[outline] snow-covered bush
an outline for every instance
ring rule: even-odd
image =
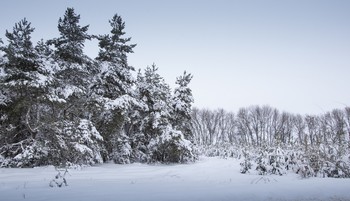
[[[241,173],[243,174],[250,173],[250,169],[251,170],[253,165],[252,162],[252,157],[248,149],[243,149],[242,152],[243,161],[240,164],[241,167],[240,172]]]
[[[321,145],[320,148],[320,155],[322,159],[322,165],[321,170],[324,176],[338,178],[350,178],[350,153],[347,153],[346,148],[345,150],[343,146],[335,145]]]
[[[6,145],[0,148],[0,152],[2,156],[0,158],[0,167],[31,167],[45,165],[47,164],[48,150],[42,143],[36,140],[31,139],[27,139],[16,143]]]
[[[169,125],[164,131],[161,135],[152,140],[149,145],[150,154],[153,161],[158,161],[168,163],[177,163],[190,162],[195,160],[195,156],[192,152],[192,143],[184,138],[184,136],[181,131],[173,130]]]
[[[300,175],[303,178],[314,177],[316,174],[312,168],[309,164],[301,164],[297,170],[296,173]]]
[[[274,174],[279,175],[285,174],[289,171],[298,174],[303,178],[314,177],[323,177],[346,178],[350,178],[350,154],[344,155],[338,152],[339,148],[335,146],[326,145],[320,145],[320,146],[310,147],[307,151],[302,149],[302,147],[295,147],[294,149],[288,148],[274,147],[270,148],[265,147],[255,148],[249,148],[242,149],[242,159],[240,172],[244,174],[254,172],[260,175]]]
[[[287,174],[286,173],[287,165],[288,165],[286,160],[285,153],[280,147],[276,147],[276,148],[269,149],[268,154],[268,165],[270,166],[268,170],[268,173],[279,175]]]
[[[50,129],[47,128],[42,130],[48,133],[41,133],[37,135],[37,139],[28,138],[19,142],[6,145],[0,147],[0,152],[2,156],[1,165],[3,167],[32,167],[46,165],[66,166],[73,165],[90,165],[103,162],[102,153],[104,150],[101,144],[103,139],[90,121],[82,119],[77,124],[68,121],[64,121],[52,125]]]
[[[201,154],[205,156],[212,157],[231,158],[240,158],[241,154],[241,148],[237,145],[229,143],[221,143],[223,144],[210,145],[204,146],[206,145],[200,146],[198,147],[200,154]]]
[[[242,152],[243,160],[240,164],[241,168],[240,172],[244,174],[248,173],[252,170],[256,171],[257,174],[262,175],[272,174],[281,175],[286,174],[287,164],[288,166],[287,159],[285,156],[285,153],[282,149],[278,147],[274,148],[260,147],[260,148],[253,150],[244,149]]]
[[[294,159],[293,170],[303,178],[312,177],[323,177],[346,178],[350,178],[350,161],[349,154],[345,154],[339,151],[341,148],[337,145],[329,145],[321,144],[321,145],[313,147],[306,151],[299,153]]]
[[[322,167],[322,171],[324,175],[324,176],[338,178],[350,178],[350,155],[346,155],[341,158],[334,160],[329,160],[324,162]]]
[[[270,170],[269,166],[270,164],[268,154],[266,151],[266,150],[263,149],[259,151],[259,155],[258,156],[255,160],[256,166],[255,170],[257,171],[259,175],[266,175]]]

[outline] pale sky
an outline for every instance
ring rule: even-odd
[[[212,109],[221,108],[235,112],[240,108],[252,105],[269,105],[286,112],[305,114],[318,114],[336,108],[343,108],[350,105],[350,1],[328,0],[243,0],[239,1],[229,0],[178,0],[174,1],[160,0],[127,0],[123,1],[113,0],[59,0],[55,1],[43,0],[13,0],[1,2],[0,23],[0,37],[6,42],[5,29],[12,30],[13,25],[25,16],[35,29],[32,40],[35,44],[40,38],[50,39],[58,36],[57,25],[58,19],[63,16],[67,7],[74,7],[76,12],[81,15],[81,25],[90,24],[89,34],[106,34],[111,30],[108,21],[116,12],[126,21],[127,36],[132,37],[132,42],[137,44],[134,54],[129,55],[129,64],[138,69],[155,63],[159,68],[159,72],[173,88],[176,77],[186,71],[194,75],[191,85],[195,100],[195,107]],[[86,54],[94,57],[98,52],[97,41],[86,43]]]

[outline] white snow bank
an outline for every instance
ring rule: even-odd
[[[327,200],[350,200],[349,188],[350,184],[350,179],[313,178],[307,179],[300,179],[297,175],[291,174],[283,176],[269,176],[263,177],[255,175],[245,175],[239,173],[239,162],[233,159],[203,158],[194,164],[176,165],[154,165],[138,164],[122,165],[108,164],[77,170],[70,170],[67,179],[68,187],[54,188],[49,187],[49,183],[57,173],[53,167],[49,167],[29,169],[0,169],[0,201],[7,201],[23,200],[30,201],[62,201],[76,200],[89,201],[96,200],[113,201],[117,200],[124,201],[210,201],[229,201],[238,200],[242,201],[267,200],[306,200],[310,201]]]

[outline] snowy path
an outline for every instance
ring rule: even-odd
[[[243,175],[239,173],[239,162],[233,159],[203,158],[194,164],[178,165],[154,165],[138,164],[124,165],[106,164],[95,167],[84,168],[83,170],[70,170],[67,177],[68,187],[56,188],[48,187],[56,172],[53,167],[48,167],[29,169],[0,169],[0,201],[16,201],[20,200],[39,201],[108,201],[229,201],[239,200],[241,201],[262,200],[305,200],[309,201],[328,200],[350,200],[350,179],[325,179],[319,178],[301,179],[293,173],[286,176],[271,176],[263,177],[256,175]]]

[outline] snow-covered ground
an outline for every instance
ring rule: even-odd
[[[85,168],[78,170],[69,170],[69,175],[66,176],[68,186],[60,188],[56,187],[49,187],[49,183],[57,173],[53,167],[44,167],[28,169],[0,169],[0,201],[16,201],[20,200],[45,201],[127,201],[232,201],[237,200],[241,201],[248,200],[305,200],[309,201],[328,200],[350,200],[350,179],[313,178],[301,179],[298,175],[290,173],[284,176],[274,176],[244,175],[239,173],[239,161],[232,159],[208,158],[202,158],[194,164],[168,165],[158,165],[136,164],[125,165],[105,164],[98,166]]]

